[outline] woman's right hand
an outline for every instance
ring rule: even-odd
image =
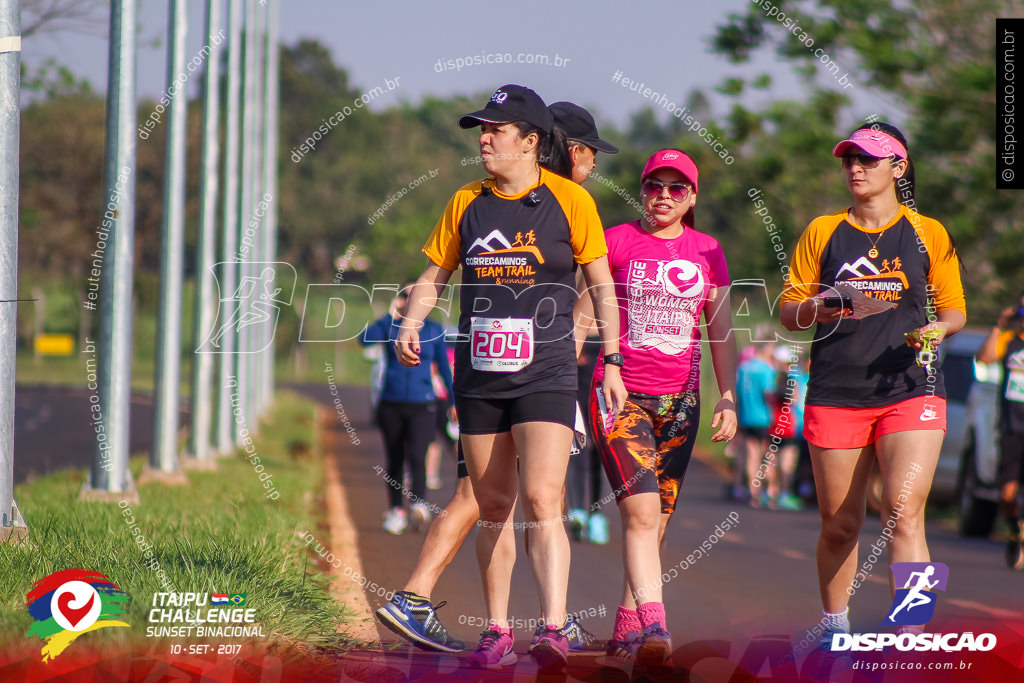
[[[809,317],[805,310],[808,304],[814,306],[814,321],[820,324],[830,324],[835,323],[844,318],[844,309],[840,307],[825,307],[823,299],[816,297],[812,297],[801,304],[801,309],[799,316],[801,320],[807,319]]]
[[[999,329],[1004,330],[1010,329],[1010,320],[1017,309],[1011,307],[1009,308],[1005,308],[1001,313],[996,325]]]
[[[395,343],[395,351],[399,362],[406,366],[418,366],[420,363],[420,355],[421,349],[418,330],[408,328],[403,326],[400,330],[399,336]]]

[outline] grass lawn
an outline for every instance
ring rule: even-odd
[[[255,451],[280,496],[275,500],[268,499],[253,464],[241,454],[217,460],[217,472],[188,471],[188,487],[150,483],[139,487],[139,504],[78,502],[85,472],[66,470],[15,487],[15,497],[29,527],[30,538],[19,545],[0,547],[0,576],[5,577],[0,595],[0,642],[23,642],[32,620],[25,608],[25,597],[34,582],[60,569],[83,568],[102,572],[131,597],[125,619],[132,628],[109,628],[88,638],[116,648],[151,646],[166,653],[167,644],[144,636],[155,592],[247,593],[245,608],[252,608],[270,646],[293,646],[313,652],[352,644],[337,628],[353,615],[330,597],[327,577],[299,537],[308,530],[326,538],[326,531],[317,530],[321,522],[323,477],[320,456],[311,450],[315,403],[289,392],[281,392],[254,440]],[[131,460],[131,470],[137,481],[146,460],[143,456]],[[128,509],[144,539],[136,538],[124,513]],[[142,547],[152,543],[151,557],[144,556]],[[259,638],[240,641],[259,644]]]

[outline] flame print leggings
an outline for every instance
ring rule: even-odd
[[[629,496],[640,493],[659,492],[663,514],[673,514],[678,495],[692,452],[699,423],[700,406],[698,392],[694,391],[659,396],[629,392],[624,409],[617,415],[612,429],[605,435],[597,403],[596,391],[601,385],[593,384],[590,393],[590,411],[591,425],[607,477],[617,502]]]

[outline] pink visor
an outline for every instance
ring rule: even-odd
[[[692,183],[695,194],[698,190],[698,168],[694,161],[685,153],[676,149],[665,149],[654,154],[648,160],[641,175],[641,181],[654,171],[664,168],[670,168],[676,170]]]
[[[879,130],[865,129],[858,129],[846,140],[842,141],[836,145],[833,151],[833,157],[842,157],[850,147],[858,147],[865,153],[874,157],[885,158],[893,156],[903,159],[907,159],[907,151],[903,144],[892,136]]]

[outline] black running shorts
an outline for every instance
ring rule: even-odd
[[[474,435],[510,432],[512,425],[528,422],[553,422],[573,429],[575,422],[576,391],[543,391],[512,398],[486,399],[456,396],[456,404],[460,425],[460,434]]]

